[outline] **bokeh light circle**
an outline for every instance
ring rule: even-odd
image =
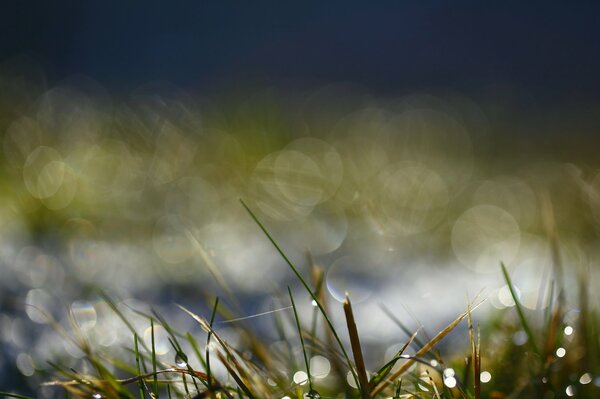
[[[452,247],[455,255],[460,262],[467,267],[478,272],[497,272],[501,261],[509,264],[516,256],[520,246],[520,228],[513,216],[506,211],[496,206],[488,205],[480,205],[471,208],[458,217],[453,226],[451,236]]]
[[[327,271],[326,276],[326,283],[328,291],[337,301],[342,302],[345,300],[346,293],[348,294],[353,303],[361,302],[369,298],[376,289],[376,272],[368,261],[358,257],[344,256],[334,261]]]
[[[33,197],[40,199],[47,198],[55,194],[59,189],[63,182],[65,171],[65,165],[60,154],[54,149],[50,147],[40,146],[31,152],[27,157],[23,171],[23,177],[26,188]]]
[[[449,195],[446,183],[440,176],[432,170],[421,166],[401,164],[395,166],[383,174],[383,192],[381,206],[387,221],[392,222],[397,232],[405,234],[414,234],[423,232],[431,229],[441,222],[445,215],[449,200]]]

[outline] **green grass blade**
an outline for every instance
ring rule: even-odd
[[[541,355],[535,342],[534,336],[532,331],[527,321],[513,285],[507,270],[503,262],[501,262],[501,267],[503,275],[508,287],[514,302],[519,318],[524,330],[527,335],[533,352],[541,358]]]
[[[153,377],[153,392],[156,398],[160,397],[159,396],[158,388],[157,365],[155,347],[155,340],[154,321],[155,320],[151,319],[151,343],[152,355]]]
[[[292,306],[300,340],[304,359],[307,372],[309,388],[309,391],[312,392],[313,390],[312,380],[310,372],[310,366],[305,346],[301,327],[300,322],[295,303],[290,287],[288,285],[288,291]]]
[[[216,315],[219,302],[219,297],[215,297],[215,302],[212,309],[209,325],[211,329],[207,335],[207,340],[205,353],[206,363],[206,370],[208,378],[208,383],[210,389],[212,386],[212,380],[210,362],[210,356],[209,347],[212,335],[212,329],[213,325]]]
[[[397,362],[399,360],[403,358],[403,354],[406,349],[414,342],[416,342],[416,338],[419,330],[417,330],[401,348],[395,355],[392,359],[383,366],[374,374],[369,383],[370,387],[372,388],[378,385],[391,371]]]
[[[357,386],[360,385],[357,373],[343,344],[323,306],[306,281],[291,261],[285,254],[265,227],[243,200],[239,200],[251,217],[263,232],[274,247],[291,269],[315,302],[332,332],[336,341],[339,346],[351,372]]]
[[[138,342],[138,338],[137,334],[134,334],[134,342],[135,356],[137,371],[137,375],[139,376],[143,374],[141,372],[140,361]],[[142,380],[138,381],[139,388],[140,399],[145,399],[145,394]]]

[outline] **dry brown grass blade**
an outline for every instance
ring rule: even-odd
[[[363,356],[359,337],[353,313],[350,299],[346,293],[346,297],[343,306],[347,324],[351,345],[360,384],[361,397],[364,399],[370,399],[369,383]]]
[[[472,320],[470,303],[469,302],[467,311],[468,315],[468,326],[471,355],[473,369],[474,399],[480,399],[481,395],[480,372],[480,359],[479,336],[479,330],[477,340],[475,337]]]
[[[424,355],[428,352],[447,335],[463,320],[467,317],[469,313],[479,307],[486,300],[484,299],[471,308],[470,311],[465,312],[447,326],[427,343],[420,350],[416,352],[414,356],[401,366],[395,373],[388,377],[375,387],[371,394],[372,396],[376,396],[386,388],[395,380],[409,369],[416,361],[416,359]]]

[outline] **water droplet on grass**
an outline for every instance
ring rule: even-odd
[[[575,389],[573,385],[569,385],[565,390],[565,394],[566,392],[567,396],[569,396],[571,397],[575,395]]]
[[[176,366],[180,368],[184,368],[187,367],[187,362],[188,360],[186,355],[184,354],[186,353],[178,352],[175,357],[175,362]]]
[[[487,383],[492,380],[490,379],[492,378],[491,373],[490,373],[487,371],[482,371],[480,375],[480,381],[483,383]]]
[[[294,374],[293,379],[294,383],[298,384],[299,385],[303,385],[307,383],[308,381],[308,376],[306,372],[302,371],[298,371]]]
[[[585,385],[591,383],[592,379],[592,377],[590,373],[585,373],[580,377],[579,382],[583,385]]]
[[[569,326],[566,326],[564,329],[564,334],[568,336],[572,335],[574,331],[573,327]]]
[[[448,377],[444,379],[444,383],[448,388],[452,388],[456,387],[457,383],[455,377]]]

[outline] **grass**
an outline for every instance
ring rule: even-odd
[[[474,327],[472,313],[485,301],[477,298],[468,302],[466,310],[430,339],[419,330],[411,331],[393,315],[392,304],[382,304],[382,308],[408,337],[391,360],[385,361],[369,376],[365,365],[358,327],[355,321],[350,297],[346,297],[343,307],[353,360],[341,338],[342,331],[335,327],[328,310],[329,306],[322,289],[322,274],[314,265],[311,285],[290,260],[267,229],[246,204],[241,203],[282,257],[316,305],[317,313],[312,315],[310,326],[304,327],[290,287],[288,293],[293,313],[293,321],[299,337],[307,381],[294,381],[294,374],[298,369],[292,359],[287,359],[288,369],[277,367],[280,355],[266,349],[268,344],[241,323],[236,325],[246,338],[242,347],[235,348],[214,328],[217,315],[236,316],[218,297],[212,302],[210,316],[206,318],[182,306],[178,307],[197,322],[206,335],[205,346],[200,343],[201,336],[180,332],[156,311],[151,315],[139,313],[148,319],[151,333],[151,346],[141,339],[132,323],[106,294],[101,295],[132,333],[131,365],[123,364],[104,354],[85,339],[73,321],[71,334],[53,322],[52,324],[81,349],[93,372],[85,373],[55,365],[57,378],[44,384],[64,391],[65,396],[97,399],[178,397],[183,398],[322,398],[340,397],[365,399],[374,398],[502,398],[599,397],[600,389],[593,381],[600,373],[597,313],[589,306],[586,284],[581,284],[579,296],[579,316],[574,325],[566,324],[562,288],[549,283],[550,299],[541,323],[532,323],[534,314],[523,308],[507,268],[501,263],[501,270],[515,305],[482,329]],[[465,355],[445,358],[436,351],[437,345],[466,319],[468,324],[468,348]],[[165,329],[178,360],[174,365],[160,360],[156,351],[155,328],[160,325]],[[331,361],[331,372],[327,378],[316,378],[311,372],[310,356],[322,355]],[[291,355],[293,344],[282,326],[283,320],[276,316],[277,330],[288,346]],[[525,332],[527,345],[520,345],[512,339],[515,332]],[[213,373],[216,361],[226,369],[226,378]],[[202,366],[202,371],[193,369],[189,363],[193,355]],[[193,350],[189,354],[184,351],[179,339],[185,340]],[[16,393],[1,392],[5,397],[28,398]],[[319,320],[323,321],[323,331],[318,330]],[[409,347],[414,349],[414,355],[406,354]],[[491,346],[492,337],[500,345]],[[235,298],[229,298],[231,303],[236,304]],[[492,376],[490,381],[484,371]]]

